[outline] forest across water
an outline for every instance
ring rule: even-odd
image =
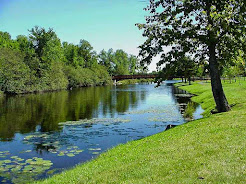
[[[124,75],[140,73],[146,73],[148,68],[141,66],[137,57],[133,55],[129,55],[124,51],[120,49],[115,51],[112,48],[107,51],[103,50],[99,53],[96,52],[88,41],[81,39],[78,45],[61,41],[53,29],[45,29],[37,26],[29,30],[29,36],[19,35],[13,40],[8,32],[0,32],[0,91],[7,93],[15,93],[13,94],[56,90],[76,88],[77,87],[106,85],[112,83],[111,76],[114,75]]]

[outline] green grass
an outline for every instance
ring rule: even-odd
[[[214,104],[209,83],[198,83],[188,86],[180,87],[199,96],[192,97],[194,101],[201,103],[205,111],[206,118],[190,122],[172,129],[137,141],[133,141],[123,145],[120,145],[110,150],[93,160],[45,180],[37,183],[117,183],[183,183],[246,183],[246,100],[245,96],[246,92],[246,82],[239,83],[225,84],[224,88],[230,104],[236,104],[230,112],[219,114],[209,115],[209,111],[214,108]]]

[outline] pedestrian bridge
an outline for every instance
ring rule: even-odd
[[[122,75],[112,76],[112,80],[121,81],[119,80],[134,79],[154,79],[158,76],[157,75],[151,74],[142,74],[140,75]]]

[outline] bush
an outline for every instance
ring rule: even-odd
[[[33,75],[28,66],[23,62],[24,58],[22,54],[17,51],[12,50],[5,48],[1,48],[0,51],[0,90],[10,93],[23,93],[32,90],[32,85],[31,80]]]
[[[105,67],[97,65],[99,66],[95,67],[91,68],[93,69],[85,68],[80,68],[82,67],[75,68],[72,66],[66,66],[64,71],[68,79],[69,83],[69,88],[74,87],[81,87],[90,86],[101,85],[110,84],[111,82],[111,78],[108,73]]]
[[[62,63],[58,62],[52,62],[49,68],[50,69],[42,70],[41,72],[41,76],[40,78],[36,78],[36,81],[34,82],[35,86],[35,91],[47,91],[56,90],[67,89],[68,84],[68,80],[63,70],[64,70],[64,67]]]
[[[76,68],[73,66],[66,66],[63,62],[53,61],[49,63],[46,67],[42,67],[44,62],[33,56],[28,56],[16,51],[6,48],[0,48],[0,90],[1,90],[7,93],[23,93],[43,91],[47,91],[65,89],[73,87],[80,87],[100,85],[111,84],[111,78],[107,71],[105,67],[98,64],[96,64],[91,68],[84,68],[80,67]]]
[[[112,82],[112,81],[111,77],[107,71],[106,67],[101,65],[97,65],[93,67],[92,68],[93,73],[94,71],[96,78],[97,76],[96,84],[99,85],[111,84]]]

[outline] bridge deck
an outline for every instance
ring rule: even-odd
[[[149,78],[153,79],[157,77],[157,75],[150,75],[146,74],[144,75],[122,75],[112,76],[113,81],[114,80],[118,80],[131,79],[151,79]]]

